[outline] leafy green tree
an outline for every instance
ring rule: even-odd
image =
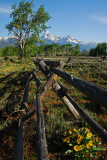
[[[43,55],[43,57],[45,53],[44,49],[45,45],[40,45],[39,48],[38,53],[39,55]]]
[[[105,42],[103,42],[101,48],[102,57],[103,56],[107,56],[107,43]]]
[[[88,56],[88,54],[87,50],[83,49],[85,50],[81,50],[83,51],[79,54],[82,56]]]
[[[62,51],[62,55],[65,55],[67,50],[66,44],[62,45],[60,48],[61,53]]]
[[[80,47],[81,46],[77,45],[75,47],[75,54],[77,57],[80,53]]]
[[[3,49],[0,49],[0,58],[2,55]]]
[[[107,56],[107,43],[105,42],[101,43],[98,43],[96,48],[94,48],[90,49],[89,55],[92,56]]]
[[[50,45],[48,43],[47,45],[45,45],[44,49],[46,57],[47,56],[51,55],[50,54]]]
[[[51,53],[54,57],[55,54],[55,57],[58,51],[60,46],[56,43],[53,43],[51,46]]]
[[[2,52],[2,56],[6,57],[7,56],[11,56],[18,55],[19,51],[18,48],[11,46],[7,46],[9,47],[4,48]]]
[[[89,56],[97,56],[97,55],[94,48],[91,48],[89,52]]]
[[[80,46],[79,45],[75,45],[77,46],[73,47],[72,51],[72,55],[75,56],[79,56],[80,54]]]
[[[10,17],[12,20],[11,22],[6,25],[6,27],[9,31],[9,33],[14,33],[14,34],[17,38],[18,44],[20,48],[21,53],[20,55],[21,59],[24,55],[25,57],[25,47],[27,39],[33,36],[33,40],[35,40],[37,42],[39,38],[39,34],[43,31],[44,31],[48,28],[45,24],[50,18],[50,16],[45,10],[43,5],[41,5],[37,11],[33,11],[33,1],[30,2],[28,1],[25,2],[24,0],[20,2],[18,6],[16,3],[12,6],[12,11],[10,15]],[[35,37],[37,38],[34,38]]]

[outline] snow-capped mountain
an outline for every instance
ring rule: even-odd
[[[47,31],[41,36],[42,41],[43,40],[49,40],[55,42],[53,43],[57,43],[57,40],[58,42],[61,38],[57,35],[54,35],[54,36],[49,33],[51,32]]]
[[[78,44],[80,46],[80,50],[86,49],[88,52],[90,49],[91,48],[95,48],[97,45],[96,41],[95,43],[91,42],[86,42],[78,40],[74,38],[70,35],[69,35],[65,37],[61,37],[57,35],[53,35],[48,31],[46,31],[41,37],[41,39],[45,41],[46,44],[58,43],[59,45],[68,44],[73,44],[71,45],[76,46]],[[0,48],[3,48],[11,45],[14,46],[15,46],[15,44],[16,40],[17,40],[15,36],[11,37],[0,37]]]
[[[41,36],[41,39],[45,41],[46,44],[58,43],[59,45],[68,44],[73,44],[71,45],[76,46],[78,44],[80,46],[80,50],[81,50],[85,49],[89,51],[91,49],[89,48],[94,48],[98,45],[97,44],[96,42],[86,42],[78,40],[74,38],[70,35],[69,35],[65,37],[60,37],[57,35],[53,35],[49,33],[51,32],[47,31]]]
[[[0,37],[0,48],[4,48],[8,46],[15,46],[16,40],[17,40],[15,36],[11,36],[13,37]]]

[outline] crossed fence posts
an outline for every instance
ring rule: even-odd
[[[70,112],[77,121],[81,121],[81,116],[95,131],[102,139],[103,141],[107,143],[107,131],[103,128],[85,112],[73,99],[68,93],[68,89],[60,83],[57,79],[57,75],[61,77],[80,91],[87,95],[88,97],[96,102],[100,103],[102,106],[107,107],[107,89],[105,88],[92,83],[78,78],[72,75],[62,71],[61,70],[64,66],[64,65],[63,61],[44,61],[41,59],[36,59],[38,60],[33,60],[36,66],[35,70],[33,70],[28,80],[26,85],[22,104],[21,109],[22,112],[18,121],[18,126],[16,143],[14,156],[14,160],[22,160],[23,158],[23,123],[29,118],[33,115],[34,115],[36,110],[37,118],[36,136],[37,152],[37,159],[40,160],[49,160],[48,153],[46,138],[45,131],[44,117],[42,107],[42,98],[49,89],[51,85],[55,91]],[[30,108],[29,110],[28,107],[28,98],[29,84],[31,80],[35,79],[33,80],[35,80],[37,87],[36,95],[36,99],[35,101]],[[47,80],[44,86],[42,84],[37,76],[37,69],[38,67],[45,76],[46,76]]]

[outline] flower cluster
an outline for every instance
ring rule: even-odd
[[[71,132],[71,130],[64,132],[64,135],[62,141],[68,145],[68,151],[67,149],[66,153],[71,153],[71,151],[74,155],[75,153],[75,160],[77,156],[77,160],[79,158],[85,159],[85,154],[86,156],[89,155],[93,157],[94,156],[95,158],[95,153],[98,149],[98,144],[100,143],[98,137],[97,137],[93,134],[92,133],[90,130],[91,129],[86,128],[82,127],[84,128],[81,128],[78,130],[74,128]],[[100,148],[99,148],[100,150],[102,149]]]

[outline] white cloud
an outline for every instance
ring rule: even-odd
[[[4,6],[6,7],[2,6],[4,7],[0,7],[0,13],[5,13],[10,14],[11,10],[10,6]]]
[[[101,22],[99,23],[107,24],[107,17],[99,16],[90,16],[91,19],[95,20]]]

